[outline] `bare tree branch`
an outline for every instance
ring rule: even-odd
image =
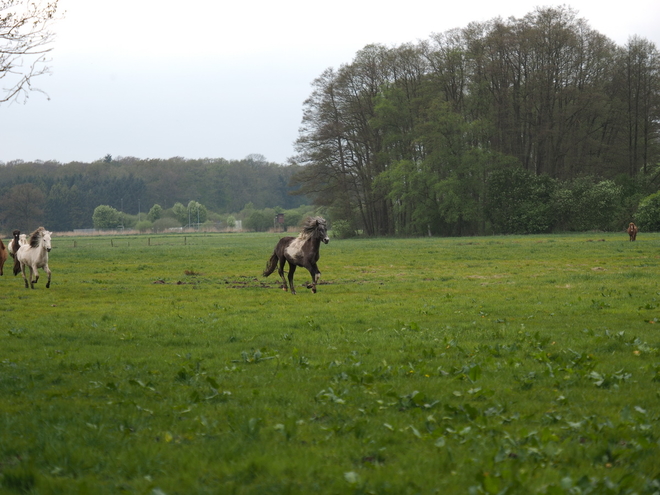
[[[58,0],[43,2],[39,0],[0,0],[0,104],[10,101],[27,101],[30,92],[35,91],[45,93],[32,85],[32,80],[36,77],[50,73],[48,54],[51,50],[55,35],[51,28],[53,23],[56,19]]]

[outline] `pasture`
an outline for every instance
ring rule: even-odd
[[[632,243],[624,232],[559,236],[335,240],[321,247],[319,293],[299,287],[312,279],[304,268],[296,271],[297,296],[281,291],[279,276],[261,277],[279,234],[194,234],[52,238],[50,290],[41,279],[32,291],[8,269],[0,280],[0,493],[67,494],[414,494],[441,493],[648,494],[660,492],[660,395],[660,289],[659,285],[660,235],[643,233]]]

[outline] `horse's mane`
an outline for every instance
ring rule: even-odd
[[[299,235],[300,238],[305,238],[312,237],[319,232],[319,227],[326,227],[326,220],[319,216],[315,217],[308,217],[302,227],[302,229]]]
[[[40,240],[43,236],[45,232],[45,231],[44,227],[39,227],[31,234],[28,242],[31,247],[35,248],[39,246]]]

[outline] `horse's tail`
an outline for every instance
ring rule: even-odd
[[[266,265],[266,269],[264,271],[262,276],[267,277],[274,272],[277,266],[278,261],[278,257],[276,253],[274,252],[272,256],[270,258]]]

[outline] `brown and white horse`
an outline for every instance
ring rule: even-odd
[[[289,266],[288,276],[289,286],[292,294],[296,294],[293,281],[295,271],[297,266],[305,267],[310,273],[312,278],[312,292],[316,294],[316,287],[321,274],[316,264],[320,257],[319,250],[321,242],[327,244],[330,240],[327,234],[327,223],[322,217],[309,217],[306,221],[298,237],[283,237],[277,244],[272,255],[267,264],[262,276],[268,277],[279,266],[278,272],[283,281],[283,289],[287,291],[287,283],[284,276],[284,266],[287,261]]]
[[[17,252],[21,245],[27,243],[27,239],[25,234],[21,234],[19,230],[14,230],[12,234],[13,234],[13,239],[9,242],[8,247],[8,252],[14,260],[13,272],[15,276],[20,272],[20,264],[15,256]]]
[[[48,265],[48,254],[51,249],[51,233],[43,228],[45,227],[40,227],[30,235],[26,244],[21,245],[15,255],[15,259],[20,263],[20,267],[26,288],[30,287],[34,290],[34,284],[38,282],[39,276],[38,268],[42,268],[48,274],[48,280],[46,284],[46,288],[50,288],[51,276],[51,271]],[[26,268],[29,267],[30,273],[30,279],[29,286],[26,274]]]
[[[630,241],[635,241],[638,230],[637,226],[632,222],[631,222],[627,228],[627,232],[630,238]]]

